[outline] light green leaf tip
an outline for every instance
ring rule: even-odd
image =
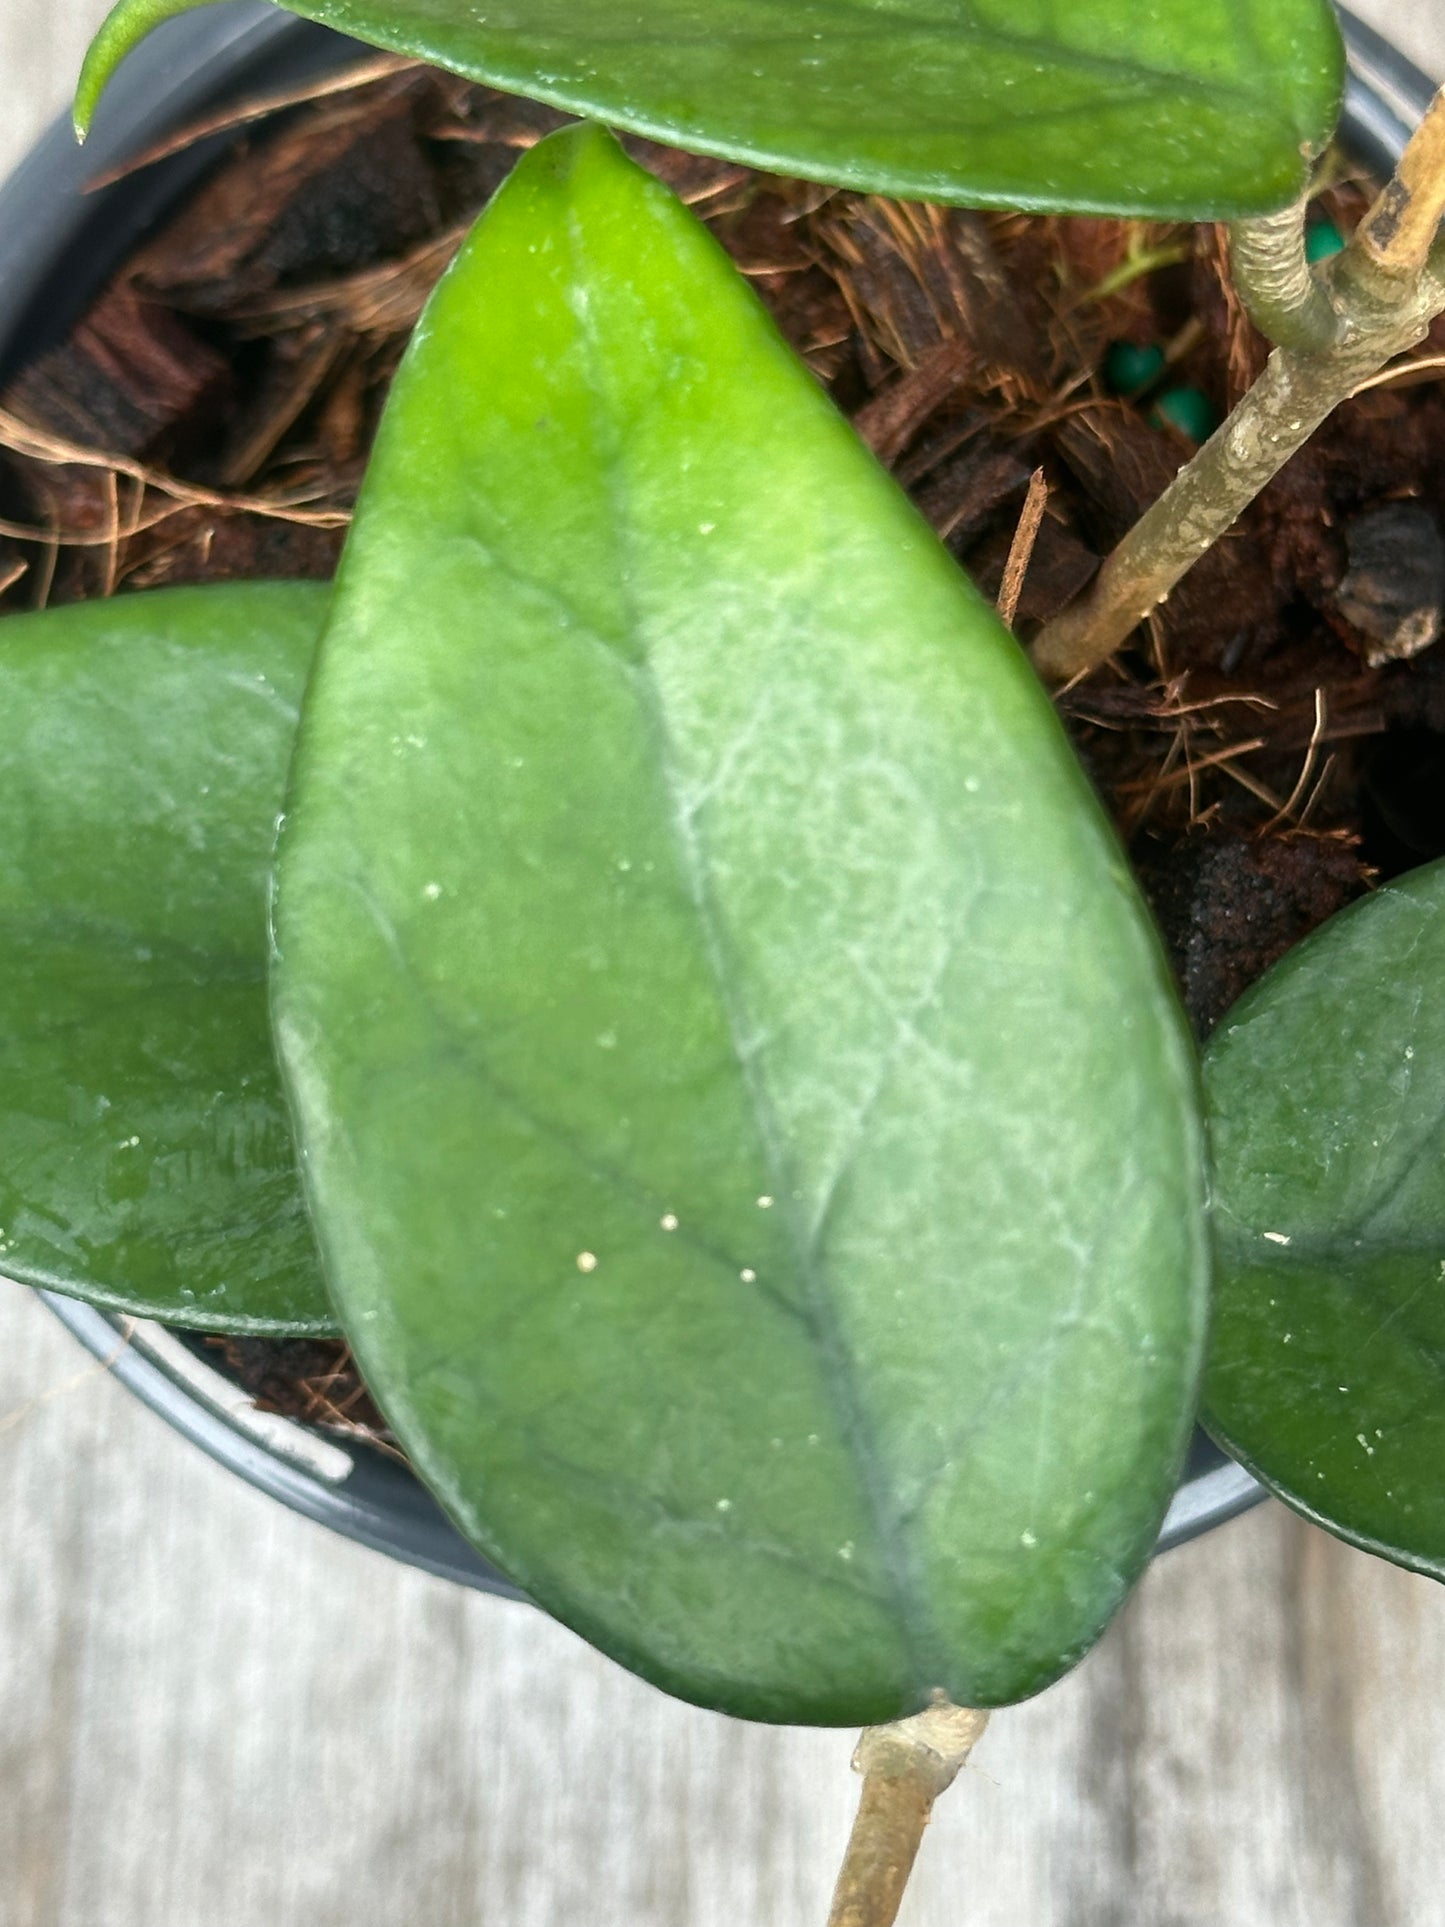
[[[163,22],[214,0],[120,0],[109,13],[90,44],[82,66],[72,110],[73,122],[78,140],[84,142],[90,130],[99,100],[124,57]]]
[[[605,134],[587,127],[552,137],[519,165],[432,300],[392,392],[307,701],[278,863],[273,1012],[329,1281],[368,1378],[417,1465],[468,1533],[540,1602],[627,1665],[682,1696],[758,1719],[859,1724],[915,1708],[938,1686],[961,1704],[998,1704],[1041,1689],[1095,1639],[1149,1555],[1188,1434],[1202,1344],[1206,1260],[1195,1064],[1153,932],[1114,840],[1021,650],[822,393],[709,233]]]
[[[1206,1086],[1216,1170],[1217,1300],[1205,1396],[1206,1422],[1222,1444],[1296,1509],[1346,1540],[1412,1569],[1445,1579],[1445,929],[1445,863],[1435,863],[1394,882],[1336,916],[1277,965],[1224,1019],[1205,1053]]]
[[[1343,83],[1343,46],[1330,0],[951,0],[752,0],[443,0],[294,0],[292,11],[365,41],[650,137],[769,169],[863,190],[967,205],[1207,219],[1258,213],[1287,204],[1305,183],[1307,161],[1333,134]],[[85,67],[76,114],[83,128],[114,65],[155,24],[185,9],[188,0],[123,0],[108,19]]]

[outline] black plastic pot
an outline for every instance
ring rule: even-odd
[[[53,128],[0,193],[0,381],[74,325],[108,276],[227,148],[229,136],[213,137],[91,196],[84,184],[223,102],[280,90],[359,58],[356,44],[252,0],[236,0],[170,21],[126,63],[102,105],[90,143],[79,151],[65,122]],[[461,1539],[434,1501],[403,1465],[367,1445],[340,1442],[303,1425],[256,1412],[244,1393],[207,1362],[199,1345],[159,1326],[129,1322],[47,1293],[48,1304],[87,1349],[172,1426],[260,1490],[352,1539],[432,1572],[481,1589],[520,1597],[515,1588]],[[1432,83],[1376,34],[1345,14],[1351,65],[1343,132],[1361,159],[1386,172],[1434,91]],[[1159,1549],[1172,1547],[1235,1515],[1264,1496],[1262,1488],[1199,1433],[1160,1535]]]

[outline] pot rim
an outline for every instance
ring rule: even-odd
[[[67,117],[58,119],[0,190],[0,379],[76,322],[97,285],[228,147],[234,135],[219,134],[90,196],[85,184],[224,99],[339,68],[358,56],[356,43],[257,0],[229,0],[168,21],[125,62],[104,98],[85,149],[77,148]],[[424,1570],[486,1592],[522,1599],[524,1594],[468,1544],[407,1466],[373,1445],[259,1411],[242,1390],[205,1360],[202,1339],[101,1310],[51,1291],[40,1297],[87,1350],[123,1385],[185,1437],[258,1490],[341,1535]],[[1365,163],[1386,172],[1435,92],[1434,84],[1387,40],[1341,9],[1350,67],[1340,128]],[[1197,1432],[1188,1463],[1159,1533],[1156,1553],[1187,1542],[1268,1496],[1258,1481]],[[83,248],[88,270],[80,286],[65,268]]]

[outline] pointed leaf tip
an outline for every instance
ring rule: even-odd
[[[92,128],[98,104],[120,64],[133,49],[164,21],[211,3],[215,0],[119,0],[104,20],[86,52],[78,81],[72,109],[72,120],[78,142],[83,145]]]

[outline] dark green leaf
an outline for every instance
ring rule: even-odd
[[[225,1331],[320,1331],[333,1327],[296,1179],[294,1152],[268,1034],[265,985],[267,872],[300,693],[327,599],[324,588],[296,583],[135,595],[6,620],[0,626],[0,1272],[117,1309]]]
[[[1445,957],[1445,864],[1415,872],[1342,913],[1286,958],[1227,1017],[1206,1054],[1206,1076],[1217,1173],[1216,1232],[1219,1290],[1206,1396],[1209,1424],[1223,1443],[1295,1507],[1350,1541],[1417,1569],[1445,1578]]]
[[[1344,71],[1340,35],[1329,0],[915,0],[904,10],[892,0],[488,0],[286,0],[293,12],[474,78],[688,148],[869,191],[973,205],[1219,218],[1281,207],[1305,185],[1307,153],[1320,150],[1334,129]],[[92,48],[79,91],[76,119],[84,127],[115,64],[153,26],[197,0],[121,0]]]
[[[852,1722],[892,1715],[942,1685],[961,1703],[1006,1701],[1042,1686],[1094,1639],[1150,1550],[1191,1414],[1202,1317],[1204,1244],[1193,1066],[1152,934],[1111,837],[1020,651],[821,394],[706,231],[597,129],[548,140],[519,167],[430,307],[393,393],[308,701],[279,869],[275,1011],[329,1277],[369,1378],[422,1470],[471,1535],[547,1606],[627,1664],[684,1696],[762,1718]]]

